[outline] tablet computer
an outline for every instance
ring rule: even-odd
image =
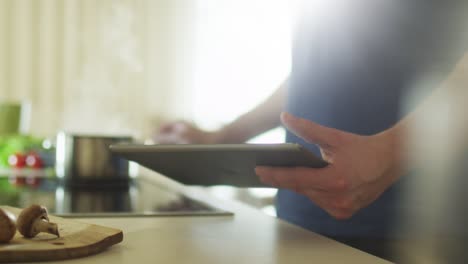
[[[191,185],[211,186],[216,185],[230,185],[240,187],[259,187],[264,186],[255,173],[254,168],[261,165],[268,166],[291,167],[299,166],[304,167],[323,168],[328,164],[298,144],[286,143],[282,144],[231,144],[197,145],[188,144],[174,145],[155,145],[121,144],[111,145],[109,150],[129,160],[134,161],[146,167],[184,184]]]

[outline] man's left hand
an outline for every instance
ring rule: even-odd
[[[277,188],[289,189],[306,196],[336,219],[348,219],[359,210],[367,206],[377,199],[381,194],[399,178],[398,159],[393,146],[394,139],[387,131],[371,136],[362,136],[322,126],[307,120],[283,113],[281,117],[283,124],[291,131],[308,142],[316,144],[320,147],[323,159],[329,163],[327,167],[318,169],[314,168],[298,167],[287,168],[281,167],[257,167],[255,171],[263,183],[270,185]]]

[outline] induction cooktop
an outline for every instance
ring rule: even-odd
[[[61,184],[55,179],[38,178],[34,179],[5,176],[0,176],[0,204],[23,208],[35,203],[46,206],[50,213],[65,217],[114,217],[137,216],[199,216],[222,215],[232,215],[232,213],[209,205],[201,201],[186,196],[181,193],[157,184],[142,177],[138,177],[127,184],[119,185],[106,184],[68,187]]]

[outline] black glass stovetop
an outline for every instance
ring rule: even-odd
[[[50,213],[61,216],[84,217],[127,216],[157,216],[232,215],[232,213],[208,205],[202,202],[186,196],[178,192],[154,183],[142,177],[134,179],[125,184],[112,185],[106,184],[70,187],[61,184],[55,179],[38,178],[34,179],[0,176],[0,205],[6,205],[23,208],[33,204],[40,204],[46,206]]]

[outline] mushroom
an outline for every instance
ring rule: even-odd
[[[31,238],[35,237],[38,233],[43,232],[55,235],[60,238],[57,225],[58,224],[49,222],[49,219],[47,210],[45,207],[35,204],[23,210],[18,217],[17,226],[18,230],[23,236],[27,238]]]
[[[16,217],[12,213],[0,208],[0,243],[8,243],[14,236],[16,232]]]

